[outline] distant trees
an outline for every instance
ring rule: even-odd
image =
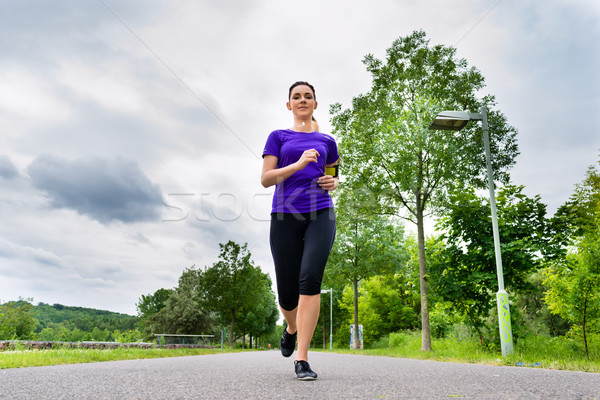
[[[90,332],[95,328],[102,330],[112,331],[117,330],[123,331],[136,329],[139,319],[135,316],[107,311],[81,307],[67,306],[59,304],[50,305],[43,303],[39,303],[34,309],[33,313],[35,317],[39,322],[38,327],[42,329],[50,327],[62,326],[68,330],[78,329],[83,332]]]
[[[142,339],[141,334],[137,329],[138,317],[106,311],[80,307],[71,307],[58,304],[50,305],[42,303],[31,305],[32,299],[22,299],[0,305],[0,340],[9,340],[13,339],[22,340],[69,341],[73,342],[90,340],[101,341],[128,341],[135,342]]]
[[[38,320],[33,317],[31,299],[21,299],[18,301],[11,301],[0,305],[0,340],[23,340],[32,339],[34,336],[34,329]]]
[[[240,245],[232,241],[220,245],[219,259],[211,267],[207,267],[203,270],[192,267],[185,270],[180,277],[178,286],[172,290],[160,289],[153,294],[142,295],[137,305],[147,339],[158,333],[187,334],[215,334],[225,327],[229,334],[229,344],[232,348],[235,340],[241,336],[244,344],[246,335],[261,336],[268,333],[274,329],[279,315],[269,275],[262,272],[252,261],[246,244]]]
[[[141,296],[138,303],[136,303],[138,314],[141,318],[145,318],[157,313],[166,306],[166,302],[171,295],[174,290],[161,288],[152,294],[144,295]]]
[[[254,265],[246,244],[242,246],[230,241],[225,244],[220,244],[219,260],[204,271],[201,284],[203,291],[201,298],[201,303],[216,314],[217,321],[224,325],[229,323],[229,334],[230,348],[233,347],[234,336],[236,332],[241,333],[244,338],[246,333],[263,334],[274,328],[279,315],[271,285],[271,281],[268,275],[261,272],[260,268]]]
[[[148,340],[154,339],[154,334],[166,333],[171,334],[208,334],[213,333],[214,323],[211,314],[200,303],[202,292],[201,284],[202,280],[202,271],[192,268],[184,270],[179,280],[178,286],[172,290],[160,289],[151,295],[143,296],[138,304],[138,310],[146,309],[148,313],[144,315],[140,314],[145,335]]]
[[[229,332],[230,346],[241,337],[244,347],[247,335],[251,338],[266,336],[275,329],[279,314],[269,275],[263,272],[253,263],[247,244],[241,245],[231,241],[220,245],[219,260],[203,270],[192,267],[184,270],[178,281],[178,285],[172,289],[158,289],[155,293],[141,295],[137,303],[138,317],[134,316],[80,307],[71,307],[58,304],[50,305],[42,303],[34,307],[29,298],[0,304],[0,340],[18,339],[77,342],[82,341],[103,341],[132,342],[155,339],[154,334],[219,334],[224,327]]]

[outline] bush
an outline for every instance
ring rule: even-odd
[[[457,323],[458,319],[452,311],[451,303],[445,302],[441,302],[434,304],[430,311],[430,325],[431,333],[434,338],[443,338],[452,333],[453,325]]]
[[[416,332],[407,331],[403,332],[390,333],[388,339],[388,344],[389,348],[396,348],[403,347],[412,342],[419,333],[420,332]]]
[[[473,335],[472,331],[470,327],[463,323],[457,323],[452,326],[450,336],[458,340],[459,341],[464,341],[471,340],[473,339]]]
[[[369,346],[369,348],[376,349],[382,349],[389,348],[389,335],[386,335],[381,337],[376,341]]]
[[[341,327],[335,331],[334,332],[334,348],[348,349],[350,345],[350,331],[348,326],[346,324],[346,327]]]
[[[25,300],[21,299],[18,301],[12,301],[0,305],[0,340],[29,340],[34,338],[34,329],[37,323],[31,312],[33,307],[29,299]]]

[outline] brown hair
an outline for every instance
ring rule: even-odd
[[[289,89],[288,100],[291,99],[291,94],[293,89],[298,86],[302,85],[306,85],[307,86],[312,90],[314,97],[316,101],[316,92],[314,86],[309,83],[305,81],[298,81],[294,83],[293,83]],[[315,131],[319,131],[319,125],[313,115],[312,117],[312,127]]]

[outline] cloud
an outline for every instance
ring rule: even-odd
[[[105,224],[115,220],[127,223],[146,221],[157,221],[160,217],[163,204],[161,191],[158,186],[150,181],[136,163],[121,158],[107,159],[66,160],[50,155],[40,155],[28,166],[28,172],[35,187],[46,192],[51,200],[51,205],[56,208],[69,208],[98,221]]]
[[[40,248],[35,248],[30,246],[14,243],[4,238],[0,237],[0,257],[8,259],[22,260],[26,260],[37,263],[37,264],[45,267],[49,266],[54,267],[61,267],[63,263],[59,256],[50,251]]]
[[[0,177],[5,179],[7,180],[12,179],[18,176],[18,172],[16,168],[12,162],[8,157],[4,155],[0,155]]]

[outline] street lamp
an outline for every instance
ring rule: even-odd
[[[330,289],[326,290],[321,290],[322,295],[323,294],[326,293],[330,293],[330,350],[332,350],[332,340],[333,342],[332,327],[333,323],[332,316],[332,305],[333,291],[331,287]]]
[[[496,206],[491,161],[489,135],[487,117],[487,109],[483,106],[478,113],[473,113],[466,111],[444,111],[438,114],[429,127],[434,130],[459,130],[465,127],[470,120],[482,121],[483,138],[484,142],[487,169],[489,193],[491,209],[494,244],[497,274],[498,284],[497,301],[499,328],[501,343],[502,355],[506,356],[513,353],[513,345],[508,295],[504,287],[501,253]]]

